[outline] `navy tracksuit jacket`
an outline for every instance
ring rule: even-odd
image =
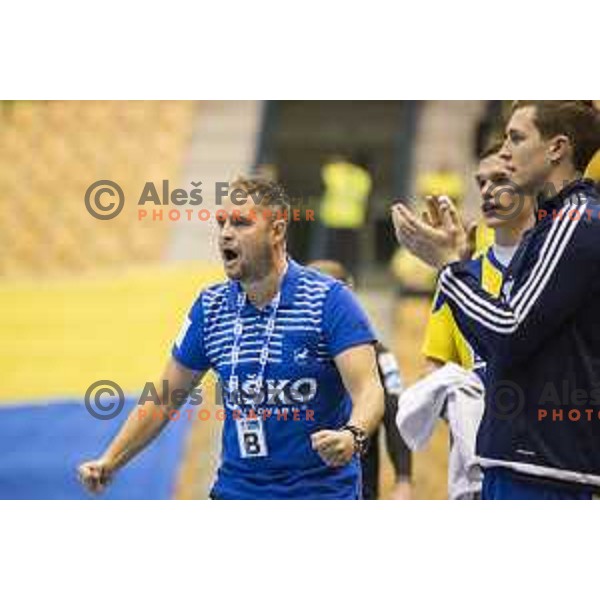
[[[503,467],[526,476],[539,477],[600,489],[600,196],[591,181],[579,180],[570,184],[557,195],[539,206],[537,223],[524,237],[506,273],[501,298],[495,299],[480,288],[478,282],[462,263],[452,263],[440,273],[440,283],[461,329],[479,354],[487,360],[486,406],[477,441],[477,451],[483,467]]]

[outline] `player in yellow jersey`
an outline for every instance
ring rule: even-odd
[[[485,375],[485,363],[476,354],[461,331],[442,292],[437,289],[427,327],[423,348],[431,373],[404,392],[396,422],[411,449],[416,450],[423,446],[432,433],[435,421],[441,417],[448,421],[451,444],[448,466],[448,496],[452,499],[477,499],[481,491],[481,474],[475,454],[475,438],[483,410]],[[509,173],[498,155],[500,143],[481,155],[476,177],[482,198],[483,229],[494,232],[494,239],[464,262],[490,294],[498,296],[501,291],[504,273],[525,231],[534,225],[534,198],[519,195],[509,180]],[[443,406],[439,405],[439,397],[444,397]],[[471,371],[475,372],[479,378],[472,376]]]
[[[481,283],[483,288],[495,297],[500,295],[504,273],[526,230],[532,227],[535,221],[534,214],[534,199],[514,192],[509,181],[509,174],[498,155],[500,143],[489,148],[481,157],[476,175],[476,180],[482,196],[482,213],[484,224],[494,232],[494,241],[490,246],[479,249],[467,263]],[[437,369],[450,361],[470,370],[474,370],[484,380],[485,366],[461,332],[441,291],[437,289],[426,331],[423,352],[431,369]]]

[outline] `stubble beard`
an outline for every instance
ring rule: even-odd
[[[252,261],[248,264],[241,264],[239,280],[245,283],[252,283],[261,280],[271,273],[275,265],[275,261],[270,247],[265,244],[256,254]]]

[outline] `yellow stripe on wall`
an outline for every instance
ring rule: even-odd
[[[184,262],[173,265],[131,270],[87,279],[40,282],[29,281],[0,283],[0,402],[46,400],[50,398],[82,397],[88,387],[97,380],[108,379],[115,381],[128,393],[142,388],[144,382],[158,377],[185,315],[199,292],[205,286],[223,279],[221,267],[194,262]]]

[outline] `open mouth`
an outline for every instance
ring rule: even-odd
[[[239,252],[232,249],[222,249],[222,255],[226,266],[232,265],[238,260],[239,256]]]
[[[492,216],[497,213],[500,208],[498,205],[492,202],[484,202],[481,208],[483,214],[487,216]]]

